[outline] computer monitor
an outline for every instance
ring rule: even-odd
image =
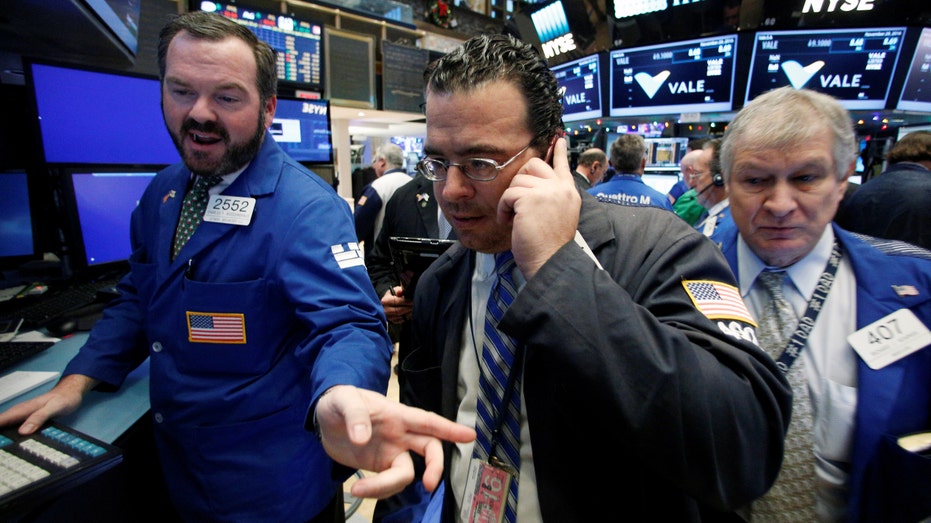
[[[896,108],[900,110],[931,112],[931,28],[922,28],[916,48],[908,65],[907,75]]]
[[[649,138],[645,140],[648,148],[646,168],[668,170],[678,173],[681,160],[686,155],[689,138],[685,137],[676,137],[674,138]]]
[[[645,173],[642,177],[643,182],[655,190],[663,194],[668,194],[672,188],[679,180],[678,174],[672,173]]]
[[[563,121],[568,122],[603,117],[601,89],[600,54],[593,54],[588,56],[552,67],[562,94],[563,116]]]
[[[27,83],[32,89],[45,163],[57,164],[111,164],[132,165],[171,164],[181,160],[165,127],[161,111],[160,82],[153,77],[60,64],[26,60]]]
[[[131,254],[130,231],[130,218],[144,191],[156,173],[156,169],[123,170],[106,166],[84,166],[61,169],[65,219],[71,224],[69,245],[71,249],[73,269],[80,270],[126,261]]]
[[[715,112],[732,110],[734,73],[737,53],[737,35],[725,35],[713,37],[642,47],[618,49],[609,52],[610,90],[609,115],[613,117],[668,114],[692,112]]]
[[[35,214],[30,196],[28,175],[25,170],[13,170],[9,171],[0,171],[0,269],[14,269],[23,263],[39,258],[41,253],[37,250],[37,224],[34,218]]]
[[[134,56],[137,52],[141,9],[141,0],[84,0],[86,5],[109,30]]]
[[[896,65],[906,34],[905,28],[892,28],[802,30],[796,31],[762,31],[756,33],[746,94],[746,102],[772,89],[790,85],[796,89],[807,88],[831,95],[849,110],[880,110],[885,108]]]
[[[332,164],[333,160],[332,134],[328,100],[293,99],[279,98],[275,115],[270,130],[271,135],[290,156],[301,163],[310,164]]]
[[[323,40],[323,25],[316,22],[231,2],[193,1],[191,6],[204,11],[217,13],[249,28],[261,40],[267,43],[277,52],[277,76],[280,81],[299,85],[301,88],[322,92],[324,87]]]

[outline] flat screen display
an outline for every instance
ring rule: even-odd
[[[157,172],[107,172],[100,170],[78,170],[69,173],[69,179],[72,199],[68,211],[71,220],[77,223],[79,236],[79,250],[83,252],[83,261],[88,267],[106,263],[127,260],[131,254],[130,231],[130,219],[133,211],[138,205],[141,195]]]
[[[672,188],[679,180],[677,174],[643,174],[642,178],[645,184],[663,194],[668,194]]]
[[[323,28],[321,24],[277,13],[269,12],[238,4],[208,1],[200,2],[201,11],[216,12],[249,28],[261,40],[267,43],[276,51],[278,80],[301,84],[306,88],[319,91],[323,89]]]
[[[916,48],[911,60],[904,85],[896,109],[901,110],[908,110],[926,112],[931,112],[931,28],[924,28],[921,32]]]
[[[688,137],[677,137],[675,138],[654,138],[646,139],[646,143],[648,148],[646,168],[671,168],[678,171],[681,158],[687,153]]]
[[[273,122],[270,128],[271,137],[295,160],[306,163],[328,164],[332,162],[332,146],[329,107],[328,100],[312,100],[279,98]]]
[[[41,63],[32,63],[27,65],[28,79],[34,94],[45,161],[49,163],[120,164],[136,165],[141,164],[166,165],[178,162],[180,158],[167,132],[161,112],[160,83],[156,78]]]
[[[23,171],[0,172],[0,259],[9,258],[29,257],[35,255],[34,228],[30,203],[27,173]]]
[[[88,6],[113,33],[133,54],[137,53],[141,4],[141,0],[85,0]]]
[[[731,111],[733,107],[733,86],[737,39],[736,34],[644,47],[611,50],[609,54],[610,84],[610,116],[656,115],[689,112]]]
[[[765,32],[756,33],[746,97],[747,102],[765,92],[778,87],[791,86],[796,89],[806,88],[822,92],[838,99],[849,110],[873,110],[885,108],[891,82],[905,34],[905,28],[871,28],[867,29],[820,30]]]
[[[562,94],[563,116],[563,121],[568,122],[603,117],[601,90],[600,59],[598,53],[589,56],[552,67]]]

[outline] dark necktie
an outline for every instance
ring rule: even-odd
[[[792,388],[794,398],[791,422],[786,437],[783,464],[774,486],[761,498],[752,504],[752,522],[811,522],[817,520],[814,509],[815,465],[812,437],[813,423],[809,393],[804,368],[803,358],[798,357],[786,376]],[[783,293],[782,286],[786,275],[785,271],[764,271],[757,277],[770,298],[766,308],[762,311],[758,333],[762,347],[771,357],[778,360],[797,325],[798,319]]]
[[[523,369],[512,369],[517,344],[516,340],[498,330],[497,325],[518,291],[512,274],[516,265],[511,252],[496,254],[496,280],[489,298],[485,317],[484,340],[481,357],[479,363],[480,375],[476,430],[478,434],[475,446],[474,456],[489,462],[491,455],[492,431],[501,412],[504,393],[511,372],[517,372],[509,402],[504,415],[494,454],[499,459],[516,472],[520,469],[520,373]],[[516,520],[517,489],[518,479],[515,475],[510,485],[504,521],[511,523]]]
[[[183,200],[181,213],[175,235],[172,252],[172,260],[174,260],[201,222],[209,199],[209,189],[223,180],[220,176],[197,176],[194,184]]]

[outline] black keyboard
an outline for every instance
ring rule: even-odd
[[[52,321],[65,315],[72,311],[93,304],[99,300],[98,291],[115,286],[118,280],[102,280],[102,281],[79,283],[69,285],[56,291],[50,291],[45,295],[37,297],[34,302],[11,311],[7,311],[4,316],[11,318],[23,318],[23,323],[20,330],[25,331],[38,329],[47,325]]]
[[[32,341],[24,342],[9,341],[5,342],[0,342],[0,372],[4,371],[9,368],[26,359],[42,352],[54,345],[54,342],[48,341]]]
[[[62,424],[50,423],[34,434],[23,437],[16,432],[16,427],[8,427],[0,431],[0,513],[7,514],[26,513],[33,508],[39,507],[77,485],[85,482],[122,461],[122,450]]]

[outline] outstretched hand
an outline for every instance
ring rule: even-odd
[[[453,422],[433,413],[401,404],[378,393],[350,386],[335,386],[321,397],[316,408],[316,415],[324,448],[331,458],[346,466],[378,472],[375,476],[363,478],[353,484],[351,494],[358,497],[384,498],[399,492],[414,480],[414,469],[409,450],[424,456],[426,464],[423,482],[428,491],[433,491],[439,483],[443,470],[443,453],[441,440],[466,443],[475,439],[474,429]]]

